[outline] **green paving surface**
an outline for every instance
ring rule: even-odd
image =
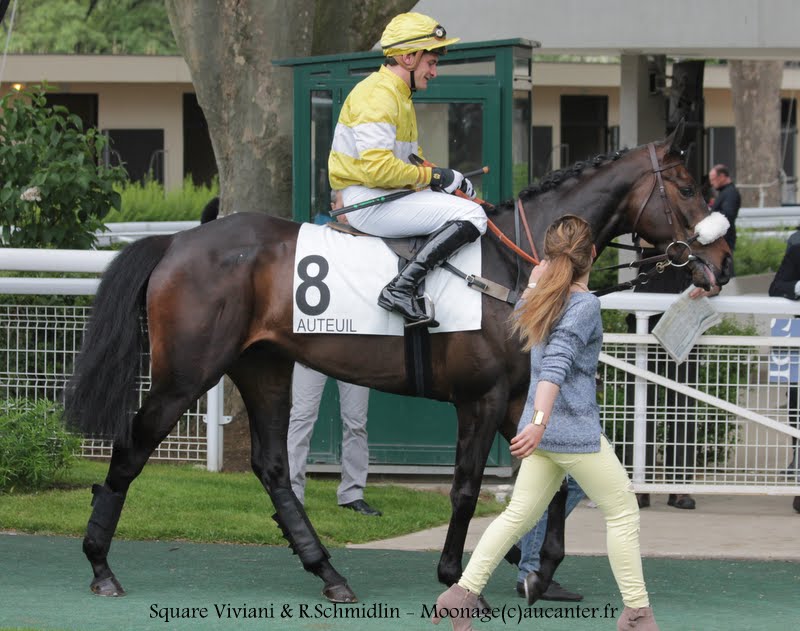
[[[100,598],[88,592],[91,571],[81,551],[81,540],[59,537],[0,534],[0,628],[127,631],[202,629],[276,629],[293,631],[426,629],[449,631],[448,624],[432,627],[423,614],[423,607],[430,607],[441,589],[434,576],[438,553],[333,549],[333,562],[362,600],[362,605],[335,609],[320,596],[321,581],[302,570],[296,558],[285,548],[190,543],[114,541],[111,553],[111,564],[128,593],[124,598]],[[800,617],[800,564],[785,562],[644,559],[645,574],[661,631],[784,631],[797,628]],[[498,618],[474,624],[477,630],[517,628],[578,631],[615,630],[615,619],[603,617],[607,608],[621,606],[606,557],[568,557],[557,575],[562,584],[587,596],[580,608],[581,618],[556,619],[575,612],[575,607],[564,603],[538,603],[529,611],[511,590],[517,573],[505,563],[496,571],[484,594],[498,612]],[[164,620],[155,616],[161,608],[206,608],[207,618]],[[233,612],[241,608],[262,608],[262,619],[235,618]],[[378,612],[379,619],[344,618],[346,612]],[[517,623],[520,612],[540,616]]]

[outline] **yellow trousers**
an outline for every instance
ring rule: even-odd
[[[601,436],[600,451],[595,453],[559,453],[537,450],[522,461],[511,500],[503,513],[491,523],[481,538],[458,584],[476,594],[482,592],[492,573],[506,553],[538,520],[559,488],[566,472],[573,477],[603,513],[607,529],[607,548],[610,565],[625,605],[634,608],[650,606],[643,576],[639,539],[639,510],[630,480],[606,438]]]

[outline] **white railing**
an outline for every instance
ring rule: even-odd
[[[786,362],[786,348],[800,354],[800,338],[775,337],[768,335],[742,336],[703,336],[685,363],[677,368],[653,336],[647,334],[649,317],[667,309],[678,296],[667,294],[635,294],[624,292],[602,297],[603,309],[635,310],[637,334],[605,334],[600,373],[604,381],[603,420],[606,434],[613,438],[621,459],[630,469],[636,492],[800,494],[800,478],[786,467],[799,459],[793,442],[800,438],[800,409],[788,409],[785,403],[792,388],[800,390],[800,384],[789,384],[778,375],[778,362]],[[722,296],[710,299],[717,311],[766,329],[772,316],[800,316],[800,303],[766,296]]]
[[[69,375],[67,369],[71,367],[79,349],[83,330],[90,314],[86,307],[48,307],[0,305],[0,333],[8,340],[1,352],[6,354],[4,364],[8,369],[0,375],[0,397],[46,398],[57,401]],[[221,381],[205,395],[205,415],[202,411],[203,397],[185,415],[151,457],[155,460],[205,461],[209,471],[222,470],[223,425],[230,420],[223,415],[223,389]],[[0,270],[15,271],[101,273],[118,252],[107,251],[23,249],[0,248]],[[100,278],[16,278],[0,277],[0,294],[73,295],[95,295]],[[82,454],[89,456],[111,456],[111,446],[109,441],[84,440]],[[140,384],[140,398],[149,389],[150,381],[147,375]],[[59,349],[48,348],[55,340]]]
[[[745,208],[740,209],[736,222],[736,227],[739,228],[759,230],[780,228],[793,229],[800,223],[800,206],[785,206],[783,207]]]

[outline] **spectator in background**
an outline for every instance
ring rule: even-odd
[[[736,242],[736,231],[735,224],[741,204],[740,194],[732,181],[728,167],[722,164],[716,164],[709,172],[709,182],[715,190],[714,200],[711,207],[711,211],[719,211],[728,219],[730,226],[725,236],[726,241],[733,253]]]
[[[770,286],[768,292],[771,297],[782,297],[792,300],[800,300],[800,225],[795,232],[789,237],[785,254]],[[789,383],[788,411],[795,427],[800,427],[800,383]],[[787,468],[787,474],[797,473],[800,468],[797,450],[798,439],[792,438],[793,451],[793,457]],[[800,496],[796,496],[793,501],[793,509],[800,514]]]
[[[367,433],[367,418],[369,389],[337,380],[340,398],[340,411],[342,426],[341,482],[337,490],[337,499],[340,506],[368,516],[382,516],[381,512],[370,506],[363,498],[367,479],[369,456]],[[287,440],[291,483],[293,491],[299,500],[304,504],[307,460],[313,430],[318,417],[320,402],[328,376],[295,362],[292,383],[292,403]]]

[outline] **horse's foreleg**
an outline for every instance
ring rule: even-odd
[[[452,513],[450,522],[438,567],[438,580],[446,585],[451,585],[459,580],[462,572],[462,558],[469,525],[474,513],[480,491],[483,473],[491,445],[499,425],[499,420],[503,417],[507,403],[506,395],[498,392],[493,392],[478,401],[466,404],[457,404],[458,420],[458,440],[454,476],[450,494]]]
[[[293,552],[298,556],[304,568],[324,581],[323,595],[332,602],[343,603],[357,602],[357,598],[343,577],[335,570],[329,560],[330,555],[319,539],[302,505],[293,493],[290,483],[287,448],[291,378],[293,362],[277,357],[262,358],[255,364],[251,355],[240,361],[230,373],[243,397],[250,418],[251,434],[251,459],[253,471],[269,494],[276,512],[273,516]]]
[[[531,574],[526,578],[528,599],[528,604],[531,605],[538,600],[550,585],[555,572],[565,556],[565,537],[566,501],[568,490],[568,484],[566,478],[549,504],[547,518],[547,529],[540,553],[540,567],[538,571]]]
[[[83,551],[91,565],[94,576],[90,588],[93,593],[104,596],[123,596],[125,592],[108,564],[107,557],[124,504],[129,486],[141,471],[152,452],[169,433],[182,414],[196,397],[196,395],[176,396],[159,395],[151,392],[133,422],[132,446],[128,447],[115,446],[104,485],[93,485],[92,511],[83,542]]]

